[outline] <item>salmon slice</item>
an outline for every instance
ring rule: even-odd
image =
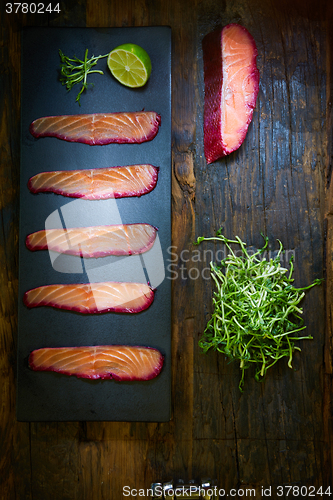
[[[156,238],[157,229],[149,224],[134,223],[136,224],[118,225],[100,226],[59,229],[51,229],[38,231],[27,236],[26,243],[27,248],[32,251],[48,249],[60,253],[88,258],[97,258],[111,255],[120,256],[140,254],[149,250],[153,245]]]
[[[141,143],[152,140],[157,134],[161,121],[161,117],[155,112],[125,112],[70,115],[54,116],[50,116],[39,118],[32,122],[29,129],[32,135],[37,138],[44,137],[53,137],[70,142],[77,142],[92,145],[104,145],[112,143]]]
[[[43,306],[50,306],[59,309],[63,309],[77,312],[85,314],[90,314],[110,312],[127,313],[137,313],[146,309],[151,305],[154,299],[154,292],[147,284],[137,283],[115,282],[104,282],[100,283],[80,284],[58,284],[41,286],[28,291],[24,294],[23,301],[28,308]]]
[[[157,376],[160,372],[162,368],[164,359],[162,354],[156,349],[148,347],[134,346],[108,345],[100,346],[69,347],[53,348],[44,348],[35,350],[30,353],[29,360],[29,366],[32,370],[39,371],[52,371],[68,375],[74,375],[79,378],[98,379],[108,379],[133,381],[134,380],[148,380]]]
[[[96,200],[127,197],[140,196],[148,193],[154,189],[157,183],[158,177],[158,167],[147,164],[116,167],[100,168],[85,170],[60,171],[44,172],[38,174],[29,179],[28,186],[32,193],[50,192],[69,197],[80,198],[90,200]]]
[[[259,89],[259,72],[256,65],[257,50],[254,39],[244,27],[236,24],[229,24],[221,30],[217,30],[205,36],[203,44],[205,97],[204,110],[204,150],[207,163],[209,164],[224,156],[228,155],[240,147],[246,136],[249,124],[251,122]]]

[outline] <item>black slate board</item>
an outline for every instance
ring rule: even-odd
[[[28,28],[22,32],[21,131],[21,155],[19,271],[19,307],[17,402],[17,418],[21,421],[166,421],[170,419],[171,384],[171,281],[167,268],[168,250],[171,244],[171,31],[169,27],[106,29],[84,28]],[[158,348],[165,357],[162,373],[153,380],[142,382],[91,381],[49,372],[34,372],[28,368],[28,353],[37,348],[105,344],[143,345]],[[61,227],[63,222],[68,226],[145,222],[158,227],[158,238],[152,250],[143,255],[123,258],[86,259],[50,253],[46,251],[31,252],[25,248],[25,235],[44,228],[48,224]],[[149,163],[160,167],[157,186],[152,192],[139,198],[97,201],[76,200],[53,194],[31,194],[27,187],[28,178],[42,171],[81,169],[135,164]],[[29,132],[29,125],[35,118],[51,115],[124,111],[139,111],[143,109],[161,114],[161,128],[153,141],[141,144],[94,146],[67,142],[52,138],[34,139]],[[23,305],[22,298],[26,290],[45,284],[103,281],[140,281],[140,277],[157,287],[154,303],[149,309],[138,314],[116,314],[86,315],[44,307],[29,309]],[[113,78],[106,65],[106,59],[99,61],[97,68],[104,70],[104,75],[90,75],[89,81],[96,84],[81,95],[81,108],[75,101],[79,87],[69,92],[59,82],[59,48],[67,55],[83,58],[85,49],[89,48],[89,56],[107,53],[118,45],[129,42],[135,43],[143,47],[150,54],[153,70],[148,82],[142,89],[130,89],[121,85]]]

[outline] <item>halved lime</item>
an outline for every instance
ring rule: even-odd
[[[133,88],[143,86],[149,79],[151,72],[151,61],[149,56],[143,48],[135,44],[129,43],[118,46],[109,53],[107,63],[112,75],[121,83],[126,86]]]

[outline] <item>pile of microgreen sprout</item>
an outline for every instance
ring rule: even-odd
[[[268,369],[283,357],[288,357],[288,366],[292,368],[293,351],[302,350],[293,343],[302,339],[313,339],[309,336],[299,336],[299,331],[306,329],[302,315],[303,311],[299,304],[305,295],[305,291],[321,283],[322,279],[316,279],[311,285],[301,288],[296,288],[292,285],[293,255],[289,261],[290,269],[281,267],[280,256],[284,251],[282,243],[278,240],[280,247],[275,257],[268,260],[262,256],[268,245],[268,238],[263,236],[265,240],[264,246],[251,255],[244,243],[237,235],[233,241],[223,236],[220,229],[214,237],[198,237],[197,244],[203,241],[217,241],[226,245],[229,252],[219,265],[210,262],[211,276],[216,287],[213,296],[213,313],[199,342],[199,346],[206,352],[212,348],[226,355],[231,361],[238,360],[242,374],[238,389],[243,390],[245,369],[255,365],[255,377],[257,381],[263,380]],[[230,245],[238,244],[242,254],[238,257]]]
[[[59,48],[59,55],[61,60],[60,69],[61,76],[60,79],[62,85],[66,85],[67,90],[71,90],[74,85],[82,83],[81,89],[76,98],[76,100],[81,106],[80,99],[82,92],[87,89],[89,84],[94,85],[91,83],[87,84],[87,78],[88,74],[95,73],[103,74],[102,70],[92,69],[97,63],[99,59],[107,57],[108,54],[104,55],[94,56],[88,59],[88,50],[86,48],[84,60],[80,60],[75,55],[72,59],[62,53],[62,52]]]

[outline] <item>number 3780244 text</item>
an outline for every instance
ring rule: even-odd
[[[58,3],[54,5],[51,3],[46,4],[44,3],[16,3],[18,2],[13,3],[7,2],[5,5],[5,9],[6,13],[11,14],[16,14],[20,13],[25,14],[37,14],[54,13],[52,12],[60,13],[61,9],[60,8],[60,4]]]

